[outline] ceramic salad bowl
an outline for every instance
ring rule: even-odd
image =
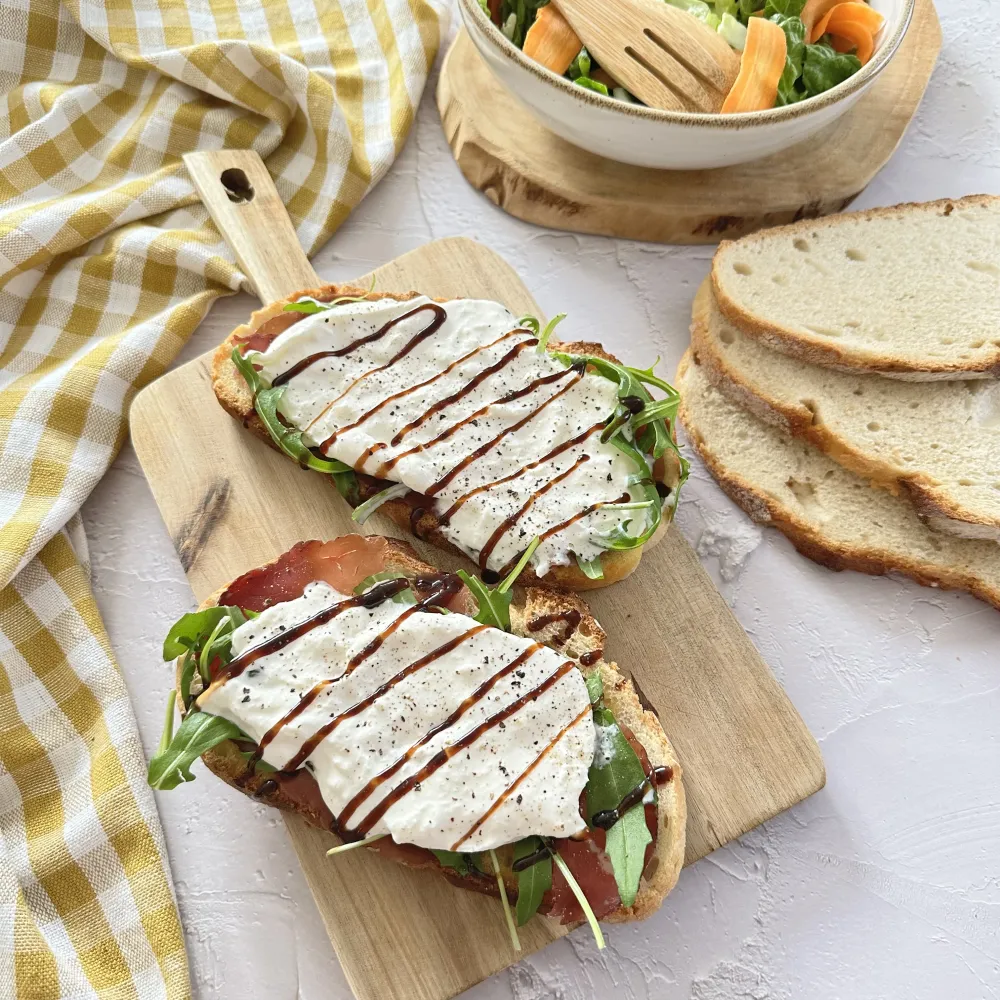
[[[760,111],[722,115],[667,112],[602,96],[552,72],[525,55],[493,25],[477,0],[458,0],[463,21],[477,49],[494,75],[550,130],[575,145],[611,159],[640,166],[670,169],[714,168],[755,160],[781,151],[808,138],[849,110],[875,81],[897,51],[912,18],[915,0],[870,0],[870,5],[885,18],[874,55],[855,75],[822,94],[796,104]]]

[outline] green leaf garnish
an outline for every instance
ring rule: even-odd
[[[510,616],[509,612],[512,596],[510,589],[529,561],[541,541],[537,536],[527,547],[510,573],[497,587],[491,588],[480,580],[463,569],[458,569],[458,575],[473,594],[477,601],[478,609],[475,620],[510,632]]]
[[[197,612],[185,614],[171,628],[164,642],[163,657],[168,661],[182,655],[185,657],[181,669],[180,687],[183,704],[186,708],[191,702],[191,687],[196,667],[205,686],[209,681],[209,666],[217,657],[225,666],[230,660],[231,634],[241,625],[257,615],[234,606],[214,606]]]
[[[396,483],[381,491],[355,507],[351,515],[353,520],[360,524],[364,524],[367,519],[381,506],[388,501],[405,495],[411,491],[409,487],[401,483]]]
[[[590,561],[584,560],[577,556],[577,562],[580,569],[588,579],[595,580],[603,579],[604,575],[601,559],[601,555]]]
[[[617,723],[611,710],[599,705],[594,712],[598,749],[588,774],[586,789],[587,819],[591,824],[595,814],[617,808],[628,793],[647,779],[641,761]],[[646,828],[644,806],[640,803],[630,809],[608,831],[605,850],[610,860],[623,905],[630,906],[634,903],[644,865],[645,849],[651,838]],[[639,819],[631,815],[637,812]]]
[[[276,388],[266,387],[250,360],[257,352],[251,352],[245,356],[241,354],[238,346],[233,349],[231,357],[234,364],[247,382],[253,396],[254,408],[272,439],[284,453],[295,460],[300,465],[326,474],[353,473],[352,467],[340,461],[320,458],[302,441],[302,432],[285,424],[278,412],[278,405],[288,385],[283,385]]]
[[[248,620],[243,611],[236,606],[213,606],[199,611],[185,614],[171,627],[164,641],[163,648],[163,659],[167,661],[175,659],[190,650],[200,649],[205,640],[221,622],[229,620],[231,631]]]
[[[607,86],[601,82],[585,76],[579,76],[574,81],[575,84],[584,88],[601,94],[604,96],[609,96],[609,92]]]
[[[535,351],[542,354],[546,349],[549,340],[553,331],[566,317],[566,313],[560,313],[548,322],[539,336],[539,341]]]
[[[518,926],[524,926],[535,914],[540,906],[545,892],[551,888],[552,880],[552,864],[551,855],[542,858],[530,867],[516,873],[518,881],[518,893],[515,910]],[[516,861],[539,852],[543,846],[540,837],[527,837],[514,845],[514,860]]]
[[[257,753],[249,751],[240,751],[240,755],[248,765],[253,760],[255,773],[275,773],[278,769],[262,759],[254,759]]]
[[[536,336],[539,334],[540,328],[539,320],[535,317],[530,315],[525,315],[517,320],[518,328],[523,328],[531,330]]]
[[[172,733],[172,718],[175,693],[171,692],[168,702],[168,717],[158,750],[149,763],[147,778],[148,784],[155,789],[169,790],[184,782],[194,780],[195,776],[190,769],[193,762],[203,754],[225,740],[247,738],[240,729],[226,719],[199,711],[189,712],[176,733]]]
[[[607,833],[605,850],[611,861],[622,905],[628,907],[634,904],[645,863],[646,848],[652,839],[646,820],[644,804],[639,803],[629,809],[611,828]]]
[[[332,856],[365,846],[382,839],[389,834],[377,834],[355,841],[347,842],[330,849],[326,852],[326,856]]]
[[[314,314],[329,310],[342,303],[364,301],[374,289],[376,284],[376,280],[373,276],[368,292],[359,296],[342,296],[327,302],[322,302],[311,297],[306,296],[292,303],[288,303],[284,306],[283,311],[296,312],[308,314]]]
[[[520,951],[521,949],[516,927],[512,915],[505,884],[495,850],[491,849],[489,852],[497,879],[501,900],[513,947],[515,951]]]
[[[469,874],[472,869],[466,855],[460,852],[432,849],[432,852],[443,867],[452,869],[462,876]]]
[[[596,705],[603,698],[603,682],[600,670],[596,669],[585,677],[588,694],[592,705]]]
[[[589,53],[586,47],[582,47],[566,72],[570,79],[575,80],[579,77],[589,77],[592,65],[592,61]]]
[[[603,950],[606,945],[597,919],[584,893],[569,869],[557,851],[552,850],[552,857],[583,910],[586,919],[593,933],[598,950]]]
[[[185,708],[189,706],[191,701],[191,687],[194,676],[195,669],[198,661],[193,651],[189,650],[184,656],[182,664],[179,684],[182,702],[182,704]]]
[[[464,569],[458,569],[458,575],[472,593],[478,603],[478,610],[474,620],[506,631],[510,629],[509,607],[512,599],[512,595],[499,593],[498,589],[492,589],[485,584],[477,577],[473,576]]]

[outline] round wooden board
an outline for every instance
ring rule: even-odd
[[[446,137],[462,173],[472,185],[509,214],[532,223],[558,229],[667,243],[712,243],[764,227],[844,210],[891,157],[920,103],[940,51],[941,29],[932,0],[918,0],[913,20],[900,49],[873,88],[845,116],[818,135],[785,152],[760,161],[716,170],[666,171],[632,166],[605,159],[565,142],[542,126],[491,74],[463,29],[444,59],[437,91],[437,101]]]

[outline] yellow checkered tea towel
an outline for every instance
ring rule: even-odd
[[[196,197],[180,158],[188,150],[249,146],[264,156],[308,253],[319,247],[388,168],[404,141],[440,40],[440,0],[68,0],[3,0],[0,4],[0,876],[0,998],[182,998],[190,995],[186,958],[165,852],[132,709],[91,595],[78,509],[124,441],[127,408],[136,390],[161,373],[217,297],[248,286]]]

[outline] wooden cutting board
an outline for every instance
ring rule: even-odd
[[[713,170],[668,171],[638,167],[609,160],[570,144],[547,129],[497,81],[479,55],[465,30],[460,31],[441,68],[436,100],[446,136],[455,159],[468,182],[506,212],[528,222],[564,230],[669,243],[711,243],[740,236],[756,229],[843,210],[868,184],[893,154],[921,101],[941,48],[941,29],[932,0],[917,0],[912,21],[900,48],[872,88],[839,121],[791,149],[759,161]]]
[[[672,528],[628,580],[587,597],[609,635],[608,650],[656,709],[682,760],[688,805],[687,864],[694,861],[820,789],[826,777],[817,745],[678,531]],[[361,529],[350,518],[350,511],[323,476],[300,469],[248,433],[221,409],[211,391],[209,353],[161,377],[138,395],[131,409],[131,439],[198,601],[247,570],[272,559],[301,539],[334,537],[350,532],[402,535],[392,522],[375,514]],[[289,834],[350,985],[360,1000],[446,1000],[567,932],[540,918],[521,930],[522,953],[513,953],[498,901],[454,887],[433,873],[408,870],[363,850],[326,859],[333,837],[286,816]],[[432,296],[497,298],[518,315],[539,309],[514,271],[489,249],[465,239],[447,239],[424,246],[373,272],[382,290],[419,289]],[[271,277],[259,276],[256,285],[270,298],[282,284],[295,286],[294,264],[282,271],[274,205],[262,197],[266,174],[253,180],[270,228],[268,245],[236,247],[250,274],[267,258]],[[461,561],[410,538],[426,561],[451,569]]]

